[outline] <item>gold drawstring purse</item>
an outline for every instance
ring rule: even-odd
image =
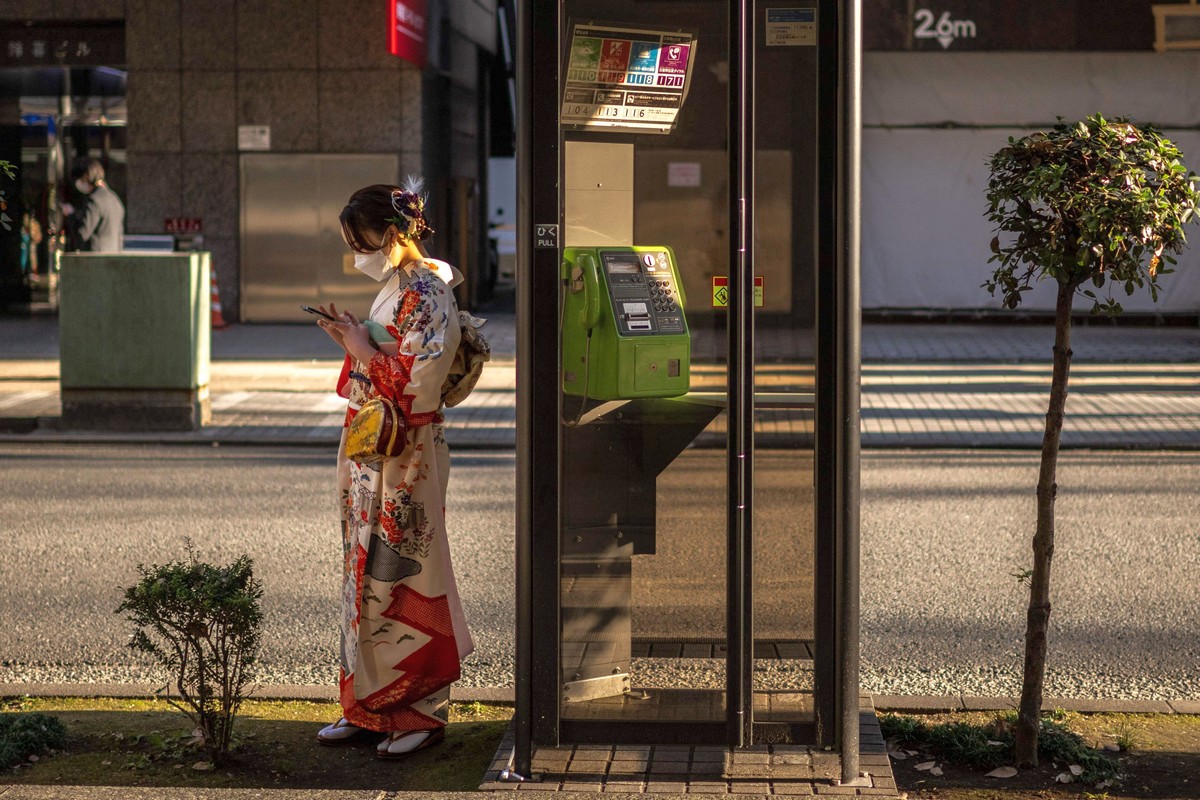
[[[390,458],[400,455],[406,447],[407,426],[401,411],[395,404],[385,398],[377,397],[364,404],[352,420],[347,431],[346,448],[347,457],[363,466],[379,467]]]

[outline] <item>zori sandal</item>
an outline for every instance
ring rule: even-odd
[[[385,739],[377,745],[377,756],[382,759],[400,759],[442,742],[445,736],[444,727],[432,730],[408,731],[397,731],[389,733]]]
[[[331,746],[340,746],[358,742],[377,733],[354,725],[343,717],[336,722],[321,729],[316,735],[317,741],[321,744]]]

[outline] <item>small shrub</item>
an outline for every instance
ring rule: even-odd
[[[1115,743],[1122,752],[1127,752],[1133,750],[1139,743],[1140,737],[1138,731],[1132,725],[1127,722],[1123,722],[1118,727],[1114,733]]]
[[[1011,758],[1011,739],[996,739],[995,730],[963,722],[949,722],[934,726],[930,729],[927,740],[930,747],[948,761],[990,770],[1009,762]],[[991,745],[991,741],[1001,741],[1001,746]]]
[[[1043,758],[1066,765],[1079,765],[1083,770],[1079,778],[1083,783],[1095,783],[1115,778],[1118,773],[1118,764],[1102,752],[1088,745],[1081,736],[1055,721],[1043,719],[1039,736],[1039,754]]]
[[[124,600],[118,608],[137,628],[128,646],[149,655],[169,674],[165,692],[167,701],[193,721],[203,737],[204,746],[214,764],[221,764],[227,756],[233,725],[253,675],[261,637],[261,584],[253,577],[252,560],[245,556],[222,568],[198,561],[189,541],[189,561],[150,566],[139,565],[140,581],[124,590]],[[172,697],[172,685],[179,698]]]
[[[54,749],[59,749],[65,745],[67,737],[66,729],[62,722],[55,716],[40,713],[2,713],[0,717],[0,769],[8,769],[18,764],[26,762],[31,755],[45,755]]]
[[[986,725],[957,722],[948,722],[931,725],[912,716],[886,715],[879,717],[883,736],[901,747],[925,751],[947,762],[977,769],[990,769],[1013,763],[1015,752],[1015,712],[1007,712]],[[1101,752],[1087,745],[1083,738],[1052,717],[1041,722],[1039,754],[1045,759],[1068,765],[1079,765],[1083,770],[1079,778],[1083,783],[1095,783],[1114,778],[1118,771],[1117,763]]]
[[[894,740],[898,745],[910,747],[917,746],[924,743],[927,738],[929,727],[925,722],[915,717],[906,715],[886,714],[878,718],[884,739]]]

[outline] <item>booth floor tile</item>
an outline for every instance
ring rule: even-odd
[[[866,697],[860,720],[860,749],[861,785],[841,786],[832,777],[840,774],[841,764],[839,755],[796,745],[759,745],[736,751],[714,746],[584,745],[537,749],[532,760],[536,779],[525,782],[501,782],[500,775],[509,758],[513,741],[510,729],[480,787],[483,791],[564,792],[664,795],[699,794],[741,796],[745,795],[898,797],[896,785],[875,713]]]

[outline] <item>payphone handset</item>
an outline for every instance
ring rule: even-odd
[[[605,400],[680,396],[689,390],[690,337],[684,311],[685,300],[674,255],[670,247],[565,247],[562,277],[566,285],[562,322],[563,391],[567,394]]]

